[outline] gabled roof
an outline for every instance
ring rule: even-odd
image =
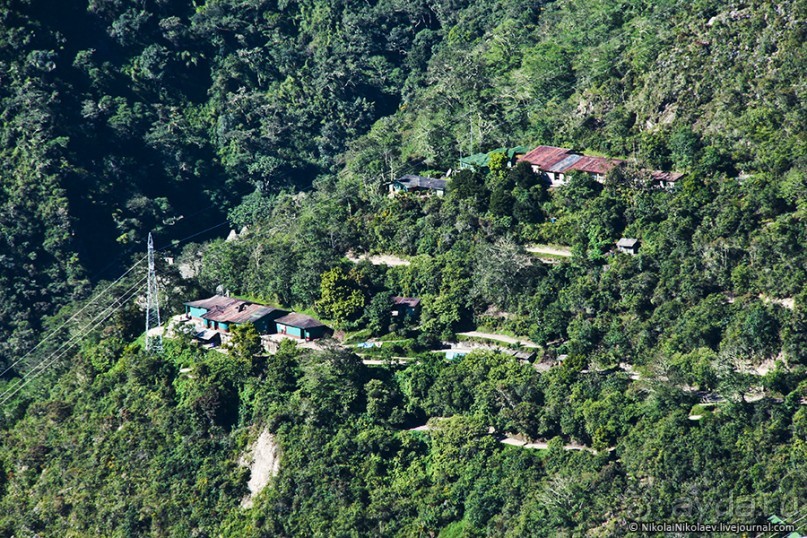
[[[394,296],[392,299],[393,305],[398,306],[405,306],[411,308],[415,308],[419,305],[421,301],[419,298]]]
[[[521,160],[537,166],[542,170],[546,170],[553,165],[564,159],[570,154],[571,150],[552,146],[539,146],[526,154]]]
[[[561,160],[557,162],[552,165],[546,170],[550,172],[561,173],[573,167],[578,161],[582,159],[582,156],[573,154],[570,154]]]
[[[444,190],[448,182],[446,179],[435,179],[409,174],[407,174],[396,180],[399,183],[411,188],[422,188],[434,190]]]
[[[498,350],[501,353],[511,356],[520,360],[531,360],[535,358],[536,354],[534,351],[517,350],[511,349],[505,349],[503,348]]]
[[[650,173],[651,178],[656,181],[665,182],[675,182],[682,178],[685,174],[678,172],[667,172],[656,170]]]
[[[594,174],[605,174],[611,169],[624,163],[624,161],[617,159],[609,159],[601,157],[582,156],[579,160],[570,167],[570,169]]]
[[[550,146],[538,146],[527,154],[521,159],[539,167],[542,171],[561,173],[574,170],[596,174],[604,174],[616,166],[621,165],[624,161],[617,159],[612,159],[575,154],[569,149]]]
[[[297,313],[291,313],[275,320],[277,323],[289,326],[306,329],[325,326],[323,323],[311,317]]]
[[[617,246],[627,248],[634,248],[639,242],[639,240],[634,238],[625,238],[623,237],[617,242]]]
[[[276,311],[285,312],[276,308],[234,298],[219,295],[215,295],[207,299],[198,300],[184,303],[187,306],[207,310],[207,312],[200,317],[207,320],[238,324],[257,321],[268,314]]]
[[[273,307],[237,300],[224,308],[217,307],[208,311],[201,318],[213,321],[238,324],[254,322],[274,312],[286,312]]]

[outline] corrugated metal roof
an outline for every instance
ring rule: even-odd
[[[609,159],[601,157],[596,157],[584,156],[571,167],[571,169],[594,174],[605,174],[610,170],[615,167],[622,164],[624,161],[617,159]]]
[[[208,311],[201,318],[213,321],[238,324],[254,322],[273,312],[280,310],[272,307],[257,304],[244,301],[236,301],[224,308],[217,307]]]
[[[201,318],[215,321],[238,324],[257,321],[266,315],[280,309],[234,298],[218,295],[205,299],[183,303],[187,306],[208,310]]]
[[[507,155],[510,160],[517,155],[522,155],[528,152],[529,148],[525,146],[516,146],[507,150]]]
[[[613,159],[575,154],[569,149],[550,146],[538,146],[527,154],[521,159],[530,163],[545,171],[559,173],[574,170],[597,174],[604,174],[614,167],[622,164],[624,161],[617,159]]]
[[[561,173],[573,167],[578,161],[582,159],[582,156],[574,154],[572,154],[552,165],[546,170],[554,173]]]
[[[479,153],[467,156],[460,159],[460,162],[467,165],[484,167],[488,165],[489,159],[489,154],[485,153]]]
[[[671,182],[675,182],[682,178],[685,174],[678,172],[667,172],[656,170],[650,173],[652,179],[656,181]]]
[[[528,351],[509,349],[500,349],[499,352],[503,353],[518,359],[523,360],[531,360],[536,357],[536,353],[532,351]]]
[[[419,298],[394,296],[392,299],[393,305],[401,305],[413,308],[417,307],[421,301]]]
[[[563,148],[551,146],[538,146],[520,159],[540,168],[542,170],[548,170],[551,166],[567,157],[571,150]]]
[[[297,313],[291,313],[275,320],[278,323],[289,326],[307,329],[310,328],[326,326],[323,323],[309,316]]]

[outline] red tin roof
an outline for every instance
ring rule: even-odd
[[[610,159],[599,157],[584,156],[571,166],[570,169],[595,174],[605,174],[610,170],[615,167],[622,164],[624,161],[617,159]]]
[[[571,150],[552,146],[539,146],[529,152],[520,159],[540,168],[542,170],[546,170],[555,164],[569,156]]]

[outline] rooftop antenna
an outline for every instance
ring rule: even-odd
[[[152,235],[153,234],[149,233],[148,240],[148,271],[147,294],[146,321],[146,328],[145,345],[146,351],[150,351],[156,353],[161,353],[163,348],[162,333],[160,327],[159,301],[157,287],[157,281],[154,260],[154,249]]]

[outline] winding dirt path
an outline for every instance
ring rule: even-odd
[[[479,338],[504,342],[510,344],[519,344],[524,347],[529,348],[538,348],[538,345],[526,338],[516,338],[505,335],[475,331],[468,331],[470,332],[456,333],[459,335],[469,337]]]
[[[357,263],[366,260],[375,265],[398,266],[407,266],[412,263],[408,260],[404,259],[394,255],[385,254],[377,255],[373,255],[363,254],[357,257],[354,253],[349,253],[345,255],[350,262]]]
[[[572,257],[571,249],[566,247],[543,245],[526,245],[525,250],[530,253],[550,255],[566,257]]]

